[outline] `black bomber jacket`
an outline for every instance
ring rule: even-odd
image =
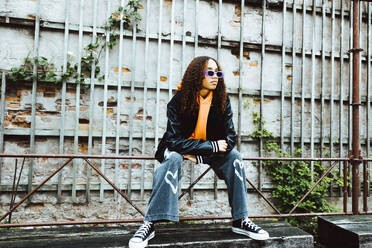
[[[169,151],[176,151],[182,155],[185,154],[196,155],[197,163],[202,163],[209,164],[209,162],[215,160],[216,158],[224,156],[225,152],[219,152],[217,141],[220,140],[226,140],[228,145],[226,151],[227,152],[231,151],[234,147],[236,143],[236,134],[232,118],[233,116],[229,97],[227,98],[225,110],[224,114],[218,114],[216,107],[212,103],[209,111],[206,131],[207,141],[192,139],[188,139],[194,131],[197,122],[198,114],[192,116],[188,115],[182,115],[179,113],[181,92],[177,92],[167,105],[167,116],[168,120],[167,124],[167,128],[159,144],[154,157],[161,163],[164,159],[164,153],[167,147]]]

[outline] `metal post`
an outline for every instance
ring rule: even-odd
[[[344,161],[343,168],[343,201],[343,210],[346,214],[347,210],[348,194],[348,178],[347,180],[348,174],[348,162],[346,161]]]
[[[5,72],[3,72],[2,75],[1,94],[0,114],[0,152],[3,153],[4,151],[4,133],[5,127],[4,129],[5,111],[5,99],[6,85],[6,81]],[[0,158],[0,184],[1,186],[2,168],[2,164],[3,160],[4,159]]]
[[[358,159],[360,155],[359,145],[359,106],[360,102],[359,95],[359,69],[360,71],[359,62],[360,52],[359,43],[360,39],[359,38],[359,0],[354,0],[353,3],[353,50],[352,48],[353,56],[353,100],[352,107],[353,113],[352,147],[352,210],[353,214],[357,215],[359,211],[358,201],[359,195],[359,166],[360,162]]]

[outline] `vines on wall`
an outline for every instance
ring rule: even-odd
[[[68,81],[72,80],[78,83],[84,82],[84,79],[91,77],[92,72],[92,68],[94,68],[94,76],[100,81],[104,79],[104,75],[100,75],[101,70],[99,63],[103,49],[107,47],[111,49],[116,45],[120,35],[119,31],[120,27],[121,19],[123,20],[123,28],[128,29],[135,25],[142,19],[138,11],[141,7],[139,0],[129,0],[125,7],[120,7],[109,16],[103,28],[109,32],[109,41],[106,41],[104,34],[97,35],[97,41],[94,43],[90,43],[84,47],[84,53],[79,62],[73,63],[70,58],[67,62],[67,67],[64,73],[62,65],[59,71],[52,62],[47,58],[42,56],[32,57],[28,56],[24,58],[24,62],[21,66],[12,68],[8,74],[8,78],[13,82],[20,81],[27,81],[35,79],[42,81],[54,83],[58,84],[65,80]],[[33,73],[34,63],[37,67],[37,72]],[[78,70],[79,63],[81,67],[80,74]]]

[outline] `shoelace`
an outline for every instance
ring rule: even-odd
[[[143,239],[145,237],[146,237],[151,227],[152,223],[153,222],[144,222],[139,229],[135,234],[134,236],[137,237],[139,237]]]
[[[260,227],[259,227],[255,224],[248,218],[244,218],[246,219],[243,219],[242,223],[243,225],[247,225],[248,227],[249,228],[255,230],[253,231],[257,231],[261,229]]]

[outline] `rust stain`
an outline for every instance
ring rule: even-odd
[[[258,61],[253,61],[255,62],[250,62],[249,65],[251,67],[258,67]]]
[[[84,144],[79,144],[79,150],[80,152],[84,152],[88,151],[88,145]]]
[[[35,20],[36,18],[36,16],[34,15],[29,14],[28,16],[27,14],[27,18]],[[38,0],[34,0],[36,1]]]
[[[297,103],[296,106],[301,107],[301,103]]]
[[[292,76],[290,75],[288,75],[287,78],[288,81],[291,81],[292,80]]]
[[[126,102],[130,102],[131,100],[131,98],[130,97],[126,97],[125,100]],[[133,102],[136,102],[136,97],[133,97]]]
[[[239,73],[241,72],[237,71],[233,71],[233,75],[235,76],[239,76]]]
[[[68,107],[67,110],[70,111],[75,111],[77,109],[74,107]]]
[[[120,164],[120,169],[128,169],[129,168],[129,164],[125,163],[126,164]],[[137,163],[132,163],[132,168],[141,168],[141,164]]]
[[[192,205],[190,201],[188,201],[187,204],[188,207],[191,207]]]
[[[88,106],[81,106],[80,109],[82,111],[87,111],[88,110]]]
[[[290,70],[292,67],[292,65],[285,65],[285,69],[288,70]]]
[[[129,68],[123,67],[121,68],[121,72],[131,72],[131,70]],[[117,68],[116,66],[114,69],[114,72],[118,72],[119,70],[118,66]]]
[[[253,102],[255,104],[260,104],[261,100],[259,99],[254,99]],[[272,100],[269,100],[265,99],[264,102],[264,104],[270,103]]]
[[[164,82],[167,81],[167,77],[163,76],[161,76],[160,79],[160,81]]]
[[[112,108],[108,108],[106,114],[107,116],[113,114],[114,113],[114,109]]]

